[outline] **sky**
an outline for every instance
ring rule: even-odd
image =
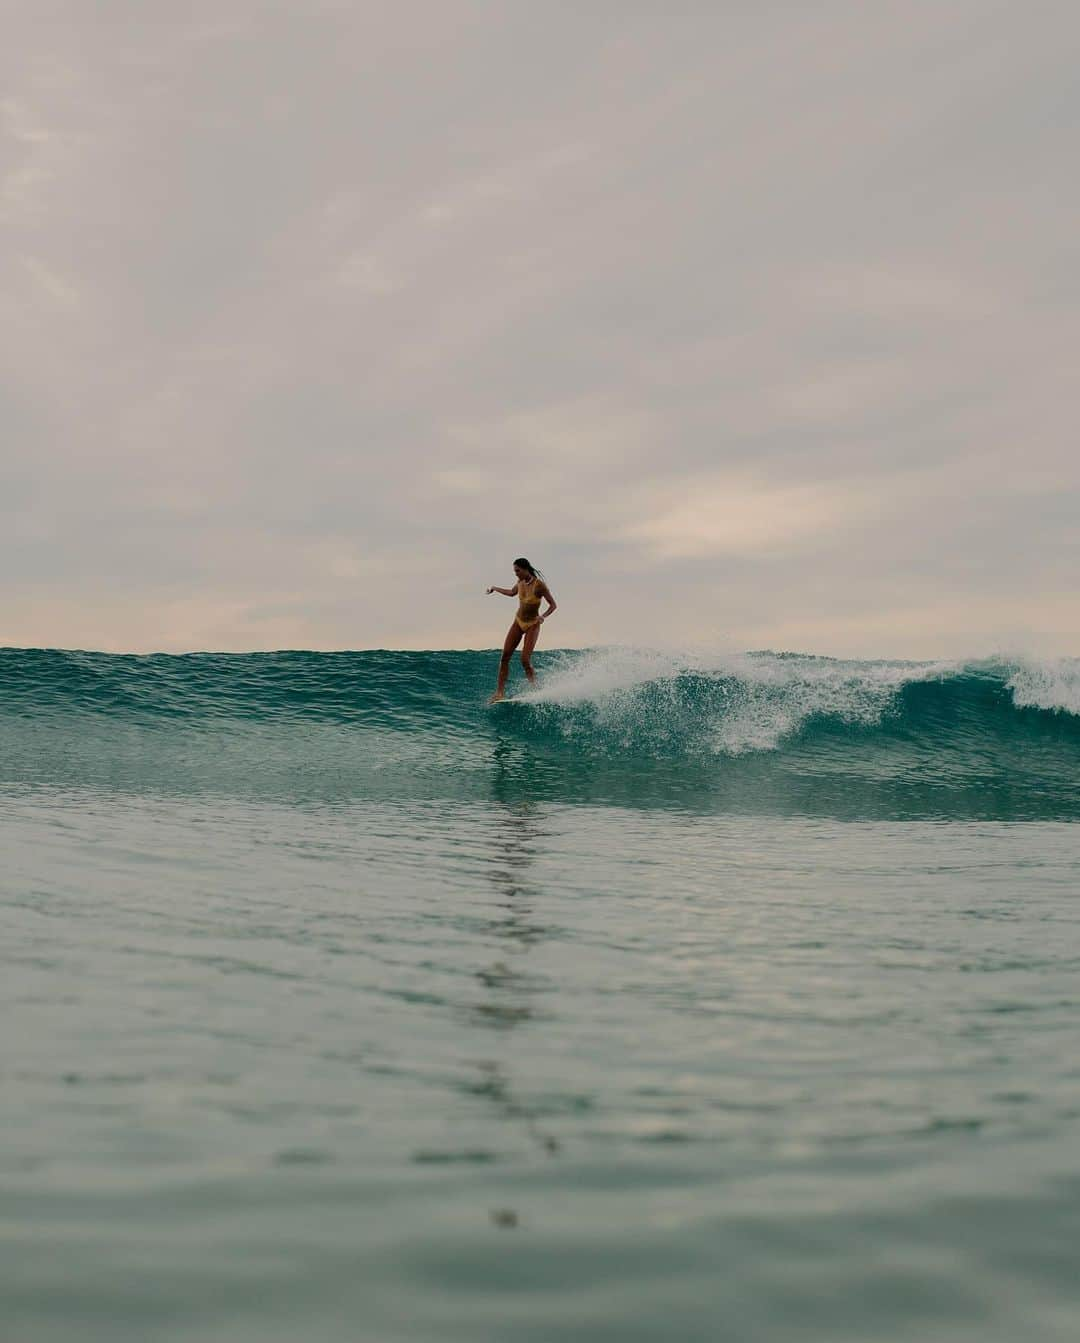
[[[1077,352],[1080,347],[1080,10],[1072,0],[572,0],[0,0],[0,645],[136,650],[496,647],[514,608],[484,588],[512,583],[511,560],[523,553],[545,571],[559,603],[541,645],[628,644],[790,649],[848,656],[982,656],[998,651],[1076,653],[1080,546]]]

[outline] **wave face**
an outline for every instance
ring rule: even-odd
[[[408,652],[134,655],[0,649],[0,779],[7,783],[327,802],[368,797],[528,798],[623,805],[875,818],[1059,819],[1080,817],[1080,659],[953,662],[843,661],[802,655],[764,653],[717,657],[628,649],[548,653],[537,658],[541,684],[533,691],[518,683],[509,703],[487,706],[497,655],[477,652]]]

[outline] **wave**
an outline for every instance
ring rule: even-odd
[[[542,712],[547,705],[559,710],[558,725],[562,732],[578,732],[586,723],[623,748],[638,746],[732,756],[777,749],[814,721],[867,727],[877,725],[898,708],[898,695],[906,686],[943,679],[956,671],[950,663],[848,662],[799,655],[753,654],[708,659],[702,655],[629,649],[597,651],[570,661],[523,700]]]
[[[502,705],[487,707],[497,654],[481,652],[408,652],[122,655],[46,650],[0,650],[0,779],[108,777],[163,786],[212,787],[231,793],[272,785],[284,796],[352,789],[354,794],[484,790],[495,760],[501,780],[517,771],[523,791],[544,787],[552,797],[629,800],[701,797],[809,810],[829,796],[832,811],[850,809],[878,790],[881,814],[1029,815],[1080,816],[1080,660],[1013,657],[965,661],[846,660],[770,652],[720,655],[633,648],[547,652],[536,659],[541,680]]]
[[[1020,708],[1035,708],[1057,713],[1080,715],[1080,660],[1058,658],[1035,661],[1021,661],[1012,671],[1007,682],[1016,706]]]

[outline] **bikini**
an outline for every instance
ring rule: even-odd
[[[519,606],[515,619],[520,629],[526,631],[539,624],[539,611],[542,599],[535,591],[540,579],[534,579],[529,582],[531,590],[529,596],[525,595],[525,581],[520,579],[518,584]]]

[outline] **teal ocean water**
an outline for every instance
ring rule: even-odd
[[[124,656],[39,650],[0,650],[0,892],[3,1125],[0,1138],[0,1335],[6,1343],[188,1343],[728,1340],[738,1343],[1073,1340],[1080,1336],[1080,662],[1020,660],[933,664],[611,649],[538,655],[539,688],[489,709],[496,655],[478,652]]]

